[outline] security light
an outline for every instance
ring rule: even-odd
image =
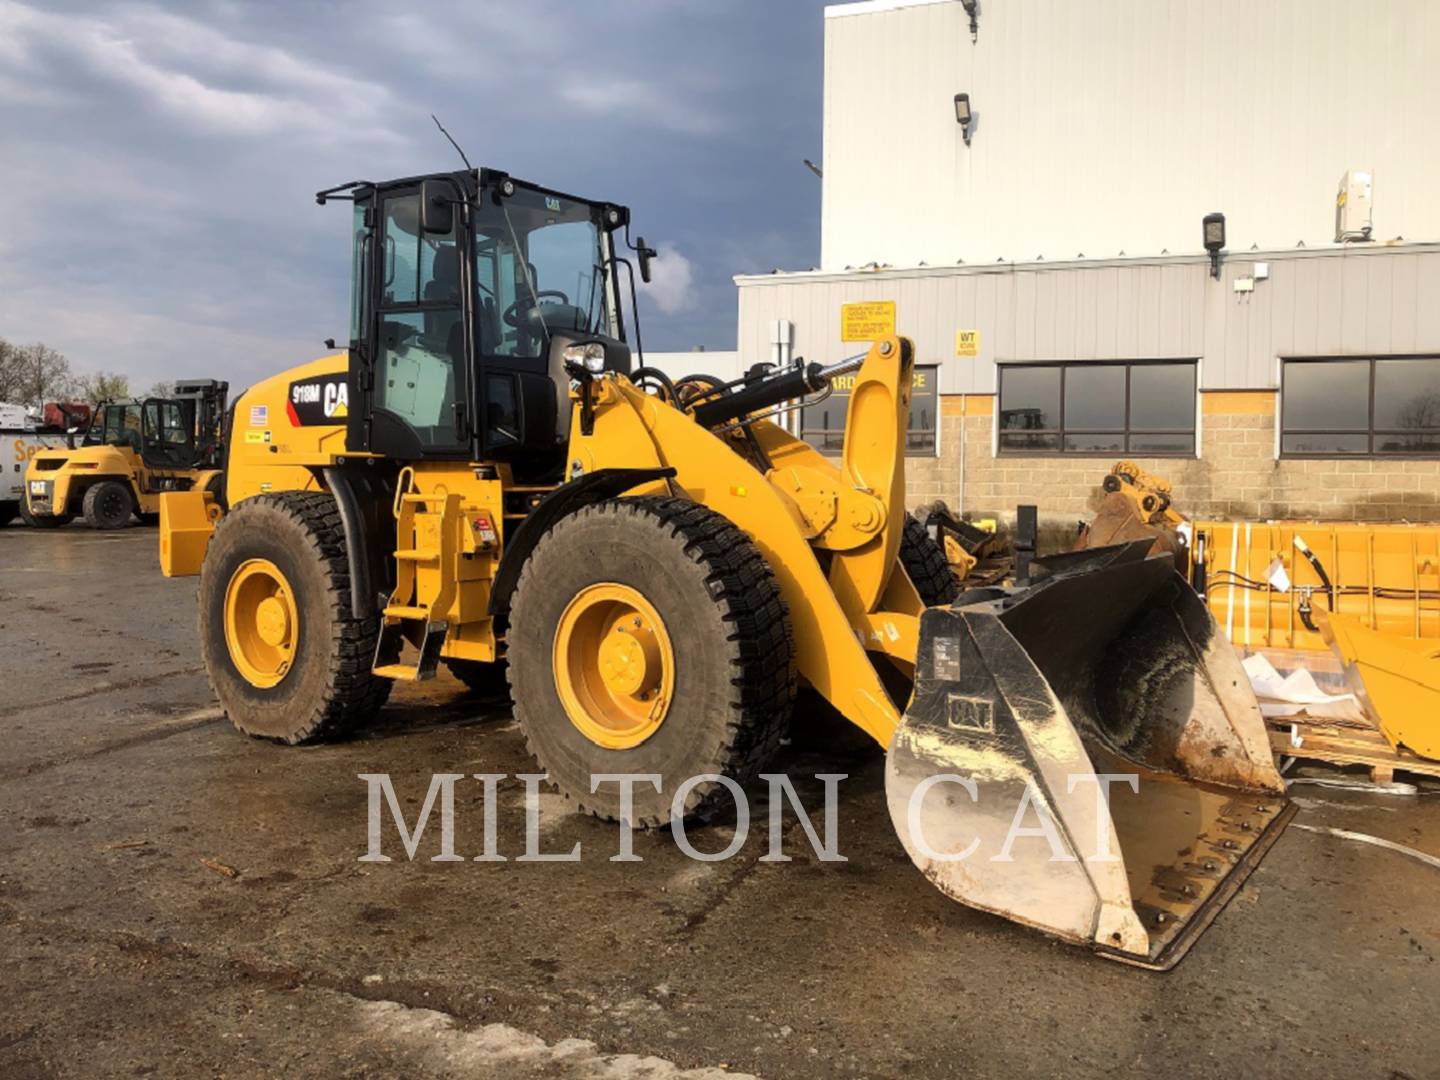
[[[970,145],[972,116],[969,93],[957,93],[954,98],[955,113],[957,122],[961,127],[964,140],[967,146]]]
[[[1219,268],[1220,254],[1226,243],[1226,224],[1224,214],[1218,212],[1205,215],[1203,219],[1203,244],[1210,256],[1212,277],[1218,279],[1220,275]]]

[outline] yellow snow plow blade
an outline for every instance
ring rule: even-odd
[[[957,900],[1139,965],[1163,969],[1174,965],[1241,884],[1293,815],[1273,759],[1262,717],[1238,659],[1199,598],[1175,572],[1171,556],[1147,557],[1150,539],[1062,556],[1042,563],[1047,576],[1025,590],[978,590],[922,616],[914,695],[887,760],[887,797],[893,821],[911,858],[940,890]]]
[[[1323,636],[1344,665],[1349,684],[1366,705],[1392,747],[1403,745],[1421,757],[1440,760],[1440,646],[1435,641],[1400,637],[1371,630],[1356,617],[1332,613],[1317,607],[1314,616]]]

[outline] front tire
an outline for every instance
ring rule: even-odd
[[[128,487],[119,481],[104,480],[90,486],[85,493],[83,501],[83,512],[87,522],[93,528],[99,530],[115,530],[128,527],[135,507],[132,495]]]
[[[379,619],[358,619],[351,614],[347,555],[342,522],[333,496],[319,492],[290,492],[258,496],[244,501],[220,521],[209,544],[199,583],[200,634],[202,651],[213,690],[234,725],[244,733],[292,745],[323,740],[358,726],[378,711],[390,693],[391,681],[371,674]]]
[[[19,510],[22,521],[30,527],[42,529],[53,529],[62,527],[70,523],[73,519],[73,515],[68,514],[52,515],[45,514],[37,515],[31,512],[26,504],[22,501]]]
[[[677,788],[690,777],[714,773],[746,784],[771,756],[787,726],[795,692],[794,649],[787,612],[773,573],[749,538],[720,514],[684,498],[646,497],[605,501],[582,509],[554,524],[525,562],[511,608],[507,650],[515,712],[532,755],[565,797],[583,812],[615,821],[622,817],[618,784],[608,782],[592,793],[591,777],[601,773],[659,774],[661,788],[635,783],[632,822],[642,827],[659,827],[675,817],[706,818],[731,797],[721,783],[711,780],[691,787],[677,816],[671,807]]]

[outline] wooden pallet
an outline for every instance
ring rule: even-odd
[[[1440,777],[1440,761],[1422,758],[1405,748],[1393,748],[1378,729],[1319,723],[1307,717],[1274,717],[1268,720],[1272,747],[1277,755],[1341,765],[1359,765],[1369,768],[1372,783],[1392,783],[1395,771],[1401,770],[1420,775]],[[1292,744],[1292,724],[1302,743],[1297,747]]]

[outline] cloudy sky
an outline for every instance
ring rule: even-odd
[[[734,273],[811,266],[818,258],[819,183],[800,162],[820,155],[822,0],[473,0],[400,5],[356,1],[201,0],[163,4],[0,0],[0,336],[13,342],[43,341],[66,353],[76,368],[122,370],[139,389],[160,379],[216,374],[238,386],[321,353],[321,340],[345,333],[348,257],[346,209],[313,204],[314,191],[340,182],[454,168],[460,163],[427,118],[436,112],[475,162],[561,189],[629,204],[640,232],[664,254],[642,310],[647,348],[734,347]]]

